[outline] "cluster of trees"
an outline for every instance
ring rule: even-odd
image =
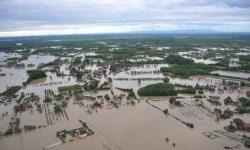
[[[239,57],[240,62],[241,61],[245,61],[250,62],[250,55],[246,55],[246,56],[243,55]]]
[[[26,82],[22,83],[25,85],[26,85],[34,80],[42,78],[47,77],[46,72],[42,70],[28,70],[27,72],[29,76]]]
[[[22,87],[20,86],[13,86],[9,88],[5,91],[1,93],[0,92],[0,96],[5,96],[10,97],[14,96],[15,93],[19,91]]]
[[[237,109],[239,113],[250,113],[250,100],[244,97],[241,97],[237,100],[241,103],[240,104]]]
[[[181,56],[177,55],[171,55],[173,54],[169,55],[168,55],[166,59],[165,59],[167,63],[172,64],[184,65],[193,63],[193,60],[185,58]]]
[[[62,109],[59,105],[55,105],[54,108],[54,112],[57,113],[61,113],[62,111]]]
[[[83,92],[82,86],[77,84],[77,85],[68,86],[58,87],[58,89],[59,93],[71,91],[70,92],[72,91],[77,92]]]
[[[72,63],[72,65],[80,65],[82,61],[81,62],[82,57],[75,57]]]
[[[106,90],[110,89],[109,82],[105,81],[103,84],[102,83],[98,89],[99,90]]]
[[[91,105],[91,107],[92,109],[97,108],[102,108],[102,104],[100,102],[96,101]]]
[[[175,90],[173,85],[161,83],[156,83],[158,84],[153,84],[143,87],[138,90],[138,95],[143,96],[175,96],[177,95],[177,91]]]
[[[241,97],[238,99],[242,107],[250,107],[250,100],[244,97]]]
[[[143,87],[138,90],[138,95],[143,96],[175,96],[180,93],[183,94],[196,94],[196,89],[192,87],[186,87],[182,89],[178,90],[175,90],[174,85],[167,83],[156,83],[158,84],[153,84]]]
[[[169,67],[163,67],[161,68],[161,72],[165,75],[169,75],[181,77],[185,77],[183,78],[189,77],[195,75],[206,75],[210,73],[213,69],[213,67],[209,65],[201,64],[194,63],[194,61],[190,59],[188,59],[178,55],[174,55],[170,54],[172,55],[167,55],[169,56],[165,59],[167,63],[171,64],[175,64]]]
[[[240,104],[237,109],[239,113],[250,113],[250,100],[244,97],[241,97],[237,100],[241,103]]]
[[[127,100],[128,98],[128,100],[133,99],[137,99],[137,98],[133,89],[131,88],[128,92]]]
[[[128,98],[128,100],[133,99],[137,99],[136,95],[133,89],[132,88],[128,89],[125,89],[116,87],[116,89],[126,92],[128,92],[127,100]]]
[[[83,85],[83,87],[86,91],[93,90],[97,89],[98,88],[98,84],[99,82],[98,81],[94,79],[95,80],[92,80]]]
[[[196,94],[196,89],[191,87],[187,87],[189,88],[185,88],[177,91],[179,92],[177,93],[186,94]]]
[[[169,67],[163,67],[161,68],[161,72],[165,75],[172,75],[186,78],[187,77],[188,77],[196,75],[206,75],[210,73],[213,69],[211,66],[201,64],[197,64],[191,63],[193,64],[180,65],[176,65]]]
[[[183,105],[181,102],[176,100],[176,97],[171,97],[169,100],[170,104],[175,105],[179,107],[182,107]]]

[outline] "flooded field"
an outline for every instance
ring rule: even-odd
[[[232,77],[246,79],[250,78],[250,73],[237,72],[227,71],[215,71],[211,73],[213,73],[218,74],[222,76],[228,77]]]
[[[0,53],[1,64],[0,71],[0,150],[45,150],[49,149],[62,150],[74,149],[103,150],[163,150],[167,149],[172,150],[221,150],[225,149],[244,150],[250,149],[245,145],[250,138],[250,113],[249,109],[250,85],[249,81],[250,75],[244,68],[236,68],[245,65],[238,65],[240,58],[228,62],[235,71],[230,70],[218,65],[219,60],[210,54],[209,50],[218,53],[226,49],[211,47],[207,48],[194,46],[192,50],[186,52],[181,51],[173,52],[172,47],[167,45],[159,46],[143,44],[138,51],[134,48],[140,44],[141,40],[132,44],[131,51],[125,53],[123,47],[127,43],[123,41],[116,42],[113,38],[105,41],[97,40],[85,47],[60,46],[62,40],[53,40],[48,41],[56,44],[46,45],[42,49],[22,51],[15,53]],[[22,43],[15,46],[22,46],[26,43]],[[165,88],[164,93],[158,92]],[[146,89],[146,92],[138,92]]]

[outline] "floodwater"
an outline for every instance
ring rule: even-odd
[[[8,86],[9,87],[19,85],[23,85],[21,84],[27,80],[26,70],[25,69],[9,68],[1,68],[1,73],[5,73],[7,75],[5,76],[0,76],[0,92],[2,92],[6,90]]]
[[[199,52],[192,51],[184,52],[179,52],[178,54],[184,57],[184,58],[191,59],[196,63],[209,64],[214,64],[218,63],[217,61],[210,59],[205,59],[192,57],[192,53],[197,53],[201,54],[208,49],[201,49],[203,48],[199,49],[198,47]]]
[[[3,76],[0,76],[0,92],[6,91],[7,87],[16,86],[21,86],[23,82],[24,82],[28,79],[26,71],[32,69],[36,69],[40,63],[46,63],[54,61],[56,58],[55,56],[37,55],[30,55],[27,60],[22,61],[21,63],[24,63],[26,67],[24,68],[20,68],[10,67],[12,68],[1,67],[1,73],[5,73],[7,75]],[[32,67],[27,67],[28,64],[34,64],[34,66]]]
[[[227,146],[236,147],[239,149],[245,149],[240,141],[234,140],[222,134],[216,133],[216,130],[223,131],[223,127],[229,124],[232,119],[216,122],[214,116],[206,110],[196,105],[195,100],[191,95],[180,95],[183,99],[179,99],[184,105],[184,107],[177,107],[169,104],[168,97],[157,97],[151,98],[139,97],[139,101],[135,100],[135,105],[128,105],[125,98],[122,99],[118,109],[109,107],[105,101],[103,109],[94,109],[90,115],[87,111],[88,107],[93,101],[82,100],[83,106],[72,97],[68,101],[68,107],[65,109],[69,117],[69,121],[64,115],[56,115],[53,111],[53,103],[49,107],[52,118],[52,124],[47,123],[44,108],[42,113],[38,113],[35,107],[22,113],[16,115],[21,118],[21,128],[25,125],[47,125],[36,130],[13,135],[1,137],[0,142],[1,149],[6,150],[37,150],[42,149],[47,146],[61,141],[56,136],[56,132],[62,130],[80,127],[81,125],[78,120],[84,121],[95,133],[94,135],[68,143],[59,145],[51,149],[60,150],[77,149],[100,150],[150,150],[154,149],[161,150],[202,150],[220,150]],[[158,70],[163,66],[168,67],[167,63],[159,65],[145,65],[137,67],[132,67],[125,71],[110,75],[113,79],[112,85],[115,95],[127,94],[114,88],[116,87],[123,88],[132,88],[136,90],[146,85],[162,82],[164,77]],[[195,86],[198,82],[199,85],[217,85],[218,87],[214,93],[204,92],[207,97],[211,95],[220,96],[222,102],[228,95],[235,101],[238,97],[245,96],[248,88],[244,88],[237,90],[226,89],[221,94],[221,80],[202,76],[196,76],[189,79],[170,78],[170,83]],[[32,93],[33,92],[40,96],[42,102],[44,98],[44,89],[51,89],[57,94],[57,88],[61,86],[72,85],[78,83],[75,78],[67,76],[57,77],[55,73],[47,73],[47,78],[36,80],[18,92]],[[13,69],[12,76],[0,77],[2,92],[6,85],[16,85],[26,80],[26,69],[19,70],[14,68],[2,68],[4,73]],[[0,119],[0,131],[5,132],[8,127],[9,121],[12,116],[14,103],[11,101],[9,105],[0,104],[0,115],[8,111],[10,113],[5,117]],[[168,109],[170,114],[175,116],[183,120],[194,124],[194,129],[190,129],[179,121],[170,116],[167,116],[144,101],[149,98],[151,103],[163,109]],[[101,90],[103,91],[91,92],[86,95],[93,96],[109,94],[112,98],[111,90]],[[234,115],[234,118],[241,117],[245,122],[250,122],[250,115]],[[217,134],[218,138],[212,139],[204,136],[204,132],[209,133]],[[212,110],[216,107],[208,103],[204,97],[202,101]],[[96,64],[85,68],[93,71],[99,68]],[[66,72],[67,65],[62,64],[61,69]],[[241,134],[250,135],[249,133],[242,132],[238,132],[234,135]],[[225,109],[232,106],[223,106],[222,104],[221,108]],[[126,80],[117,80],[120,78],[126,78]],[[139,72],[133,75],[132,71]],[[166,137],[170,140],[166,143]],[[37,59],[36,56],[31,59]]]
[[[222,75],[222,76],[233,77],[239,78],[246,79],[250,78],[250,73],[236,72],[231,71],[227,71],[219,70],[220,71],[215,71],[211,73]]]
[[[5,65],[6,64],[6,60],[9,58],[19,58],[22,56],[17,53],[8,53],[0,52],[0,65]]]
[[[146,150],[157,149],[161,150],[166,149],[182,149],[199,150],[201,149],[208,150],[212,149],[219,150],[223,148],[223,146],[235,146],[240,143],[223,136],[222,135],[216,139],[210,139],[201,134],[204,132],[212,132],[216,130],[223,130],[223,124],[229,123],[229,120],[218,123],[214,121],[214,118],[210,116],[191,103],[189,99],[184,100],[190,102],[189,107],[179,108],[168,106],[170,105],[167,101],[151,102],[154,104],[163,108],[169,108],[170,113],[189,121],[195,124],[195,129],[191,129],[169,116],[165,116],[163,113],[142,101],[133,106],[128,106],[124,104],[118,109],[110,109],[104,108],[95,112],[90,115],[85,112],[84,109],[76,105],[71,104],[67,109],[70,120],[61,120],[52,125],[33,131],[22,133],[19,135],[5,137],[0,140],[1,148],[8,150],[18,149],[23,150],[41,149],[45,146],[58,142],[59,140],[55,138],[56,131],[66,129],[80,127],[79,119],[86,122],[95,133],[94,135],[81,140],[75,141],[58,146],[52,149],[94,149],[92,150],[119,149],[129,150],[131,149]],[[43,114],[31,118],[41,124],[46,124]],[[169,141],[167,144],[164,138],[169,137]],[[246,121],[250,121],[249,116],[245,116]],[[176,147],[171,146],[173,142],[176,143]],[[241,144],[240,149],[244,149]],[[21,120],[23,121],[30,122],[26,120]]]
[[[25,60],[19,63],[24,63],[26,67],[28,64],[34,64],[36,68],[37,67],[38,67],[39,64],[45,64],[53,61],[57,58],[55,56],[43,55],[30,55],[27,60]]]

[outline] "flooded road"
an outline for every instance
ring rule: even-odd
[[[250,73],[237,72],[229,71],[215,71],[211,73],[222,75],[220,76],[233,77],[245,79],[249,79],[250,77]]]

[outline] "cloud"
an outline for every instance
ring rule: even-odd
[[[208,29],[229,32],[249,32],[250,20],[250,0],[198,0],[194,1],[186,0],[105,0],[44,0],[40,1],[34,0],[0,0],[0,36],[30,34],[64,34],[66,30],[68,34],[73,33],[86,33],[121,32],[158,29],[165,30],[192,29]]]

